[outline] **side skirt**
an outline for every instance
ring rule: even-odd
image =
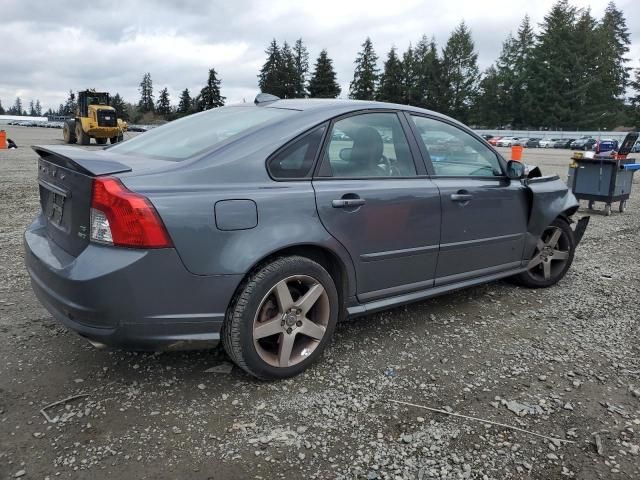
[[[347,317],[353,317],[365,315],[394,307],[424,300],[458,290],[490,282],[515,275],[527,270],[525,267],[500,272],[459,282],[426,289],[402,295],[396,296],[352,306],[347,308]]]

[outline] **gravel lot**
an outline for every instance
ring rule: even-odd
[[[34,298],[22,260],[22,232],[38,210],[35,155],[28,145],[61,143],[62,131],[8,126],[7,133],[21,148],[14,151],[0,150],[0,356],[0,478],[149,478],[160,479],[309,478],[426,479],[431,478],[640,479],[640,360],[638,328],[640,297],[640,184],[628,205],[628,212],[607,217],[595,212],[568,276],[553,289],[531,291],[501,281],[338,325],[335,341],[318,364],[296,379],[273,383],[258,382],[230,366],[222,350],[182,353],[144,354],[98,351],[75,334],[58,325]],[[524,160],[565,178],[569,151],[525,150]],[[399,400],[502,423],[563,440],[549,440],[522,432],[390,402]],[[48,422],[39,409],[77,393],[89,395],[45,410],[54,422]]]

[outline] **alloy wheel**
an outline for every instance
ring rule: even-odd
[[[253,324],[253,343],[258,354],[263,361],[275,367],[289,367],[300,363],[317,348],[325,334],[330,319],[330,306],[328,294],[320,282],[308,275],[296,275],[281,280],[272,287],[262,300],[255,316]]]
[[[545,230],[543,234],[536,244],[536,250],[528,265],[528,270],[533,277],[540,280],[548,280],[562,272],[570,257],[570,242],[565,232],[560,227],[552,226]]]

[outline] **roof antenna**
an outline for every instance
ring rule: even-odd
[[[274,95],[266,93],[259,93],[255,98],[254,103],[257,105],[276,101],[280,100],[280,98]]]

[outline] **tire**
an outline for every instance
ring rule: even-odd
[[[624,213],[626,205],[626,200],[621,200],[619,204],[619,211],[620,213]]]
[[[244,282],[229,308],[223,325],[222,338],[224,349],[235,364],[250,374],[262,380],[287,378],[299,374],[311,365],[321,354],[333,335],[339,312],[339,298],[333,279],[321,265],[304,256],[279,257],[259,268]],[[309,312],[296,315],[297,306],[306,309],[302,300],[309,299]],[[313,333],[315,337],[307,336],[306,331]],[[288,301],[286,294],[282,295],[283,290],[289,292]],[[289,350],[284,345],[292,345]],[[288,350],[289,355],[282,354]],[[316,294],[321,295],[314,300]]]
[[[96,143],[100,145],[105,145],[107,142],[107,138],[96,138]]]
[[[69,120],[64,122],[63,129],[63,134],[64,142],[68,144],[73,144],[77,141],[75,133],[75,121]]]
[[[110,142],[111,144],[115,144],[119,142],[123,141],[123,134],[118,134],[117,136],[113,137],[110,138]]]
[[[80,122],[76,122],[76,135],[78,144],[83,145],[89,145],[90,143],[90,139],[91,137],[85,133],[82,127],[82,123]]]
[[[529,288],[545,288],[554,285],[563,278],[570,267],[574,257],[576,244],[574,233],[567,220],[558,216],[544,231],[536,246],[534,253],[529,263],[530,266],[528,270],[514,277],[516,283]],[[555,244],[553,244],[553,237],[555,232],[560,232]],[[541,250],[541,246],[545,246],[546,250]],[[559,257],[561,252],[563,258]]]

